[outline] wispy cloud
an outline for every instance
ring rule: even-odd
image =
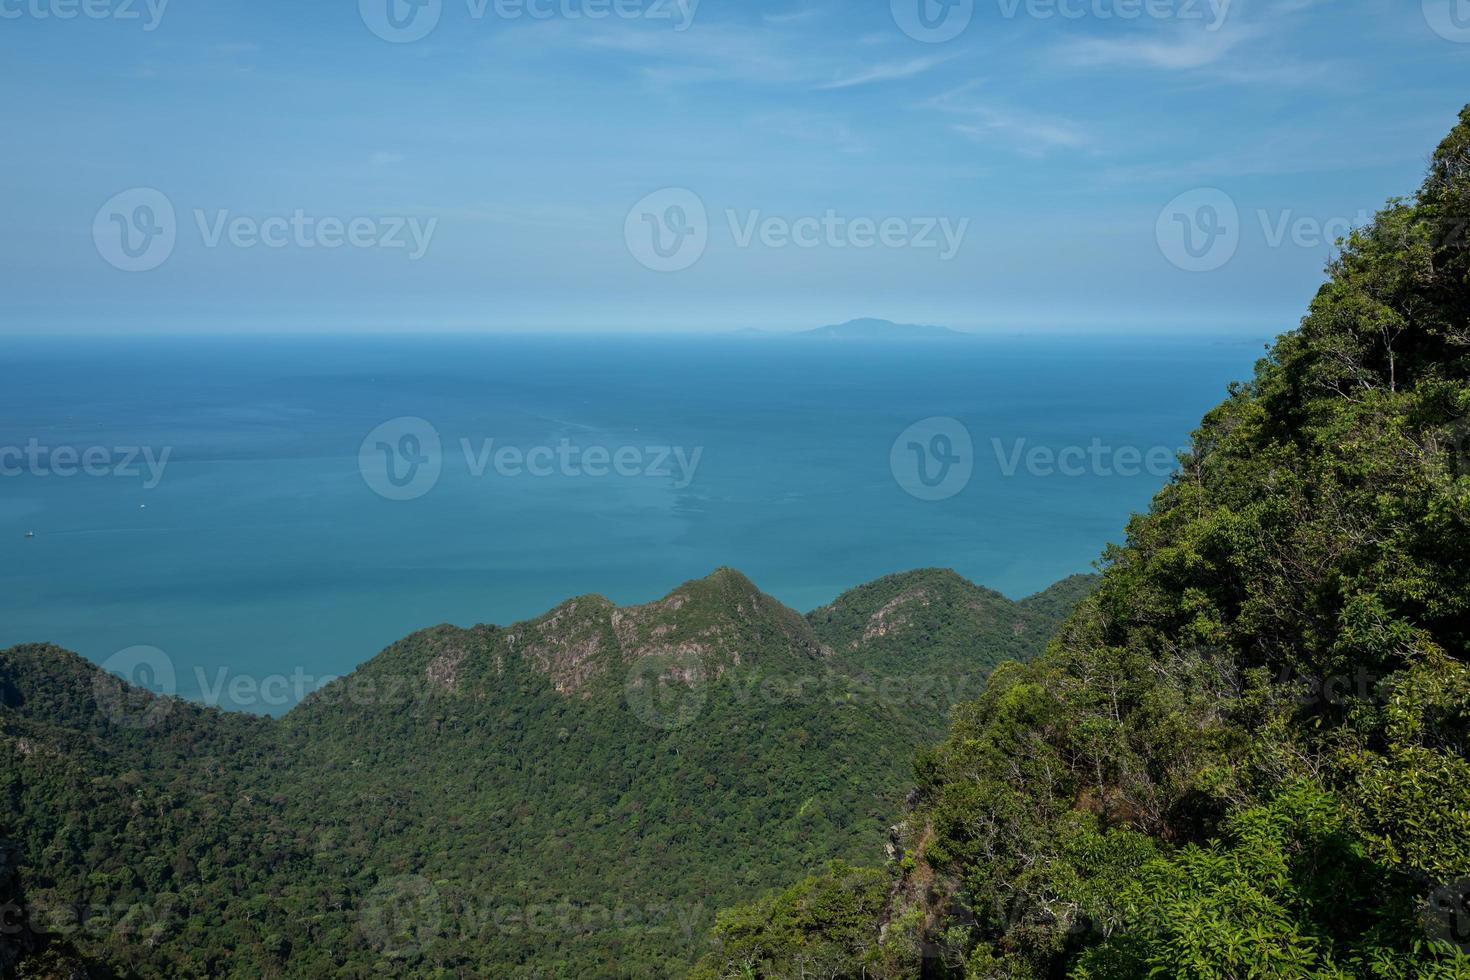
[[[951,131],[975,142],[999,142],[1024,155],[1039,156],[1058,149],[1083,149],[1091,143],[1090,137],[1081,126],[1067,119],[1016,109],[981,100],[977,92],[979,84],[973,83],[938,96],[927,103],[928,107],[959,117],[948,126]]]
[[[759,84],[809,84],[813,76],[812,56],[785,42],[782,33],[731,26],[718,31],[689,32],[682,34],[631,29],[605,31],[577,37],[581,46],[623,54],[636,61],[633,67],[649,80],[659,84],[689,84],[732,81]]]
[[[836,90],[874,83],[897,80],[912,77],[926,72],[951,59],[951,55],[914,58],[903,62],[871,65],[857,72],[817,86],[818,90]]]
[[[1078,130],[1042,120],[1035,120],[990,110],[977,111],[978,121],[973,123],[956,123],[951,125],[951,131],[977,142],[991,141],[998,138],[1009,143],[1021,152],[1030,155],[1039,155],[1056,148],[1081,148],[1087,144],[1086,137]]]
[[[1194,75],[1205,81],[1232,84],[1307,85],[1341,77],[1341,66],[1327,62],[1304,60],[1298,56],[1299,46],[1288,47],[1278,42],[1291,36],[1301,22],[1294,16],[1323,4],[1323,0],[1281,0],[1277,4],[1229,11],[1228,19],[1202,24],[1165,24],[1149,32],[1117,37],[1096,37],[1071,41],[1052,49],[1052,61],[1062,68],[1085,69],[1101,68],[1119,70],[1133,69]],[[1244,19],[1248,12],[1253,17],[1249,23]]]
[[[625,56],[628,68],[656,88],[730,82],[764,86],[795,86],[814,91],[830,91],[899,81],[923,74],[956,56],[952,53],[885,59],[878,44],[859,58],[853,50],[855,44],[831,42],[806,22],[827,13],[825,8],[806,7],[763,17],[758,27],[724,22],[718,28],[680,33],[649,30],[632,25],[591,32],[575,30],[571,25],[538,24],[539,34],[532,46],[522,41],[518,49],[507,35],[501,43],[521,55],[529,49],[548,53],[567,46]],[[889,35],[885,39],[897,51],[902,49]]]
[[[828,13],[829,7],[811,5],[798,7],[791,10],[778,13],[766,13],[762,15],[762,20],[767,24],[779,26],[808,21],[818,18]]]
[[[1090,38],[1068,43],[1056,49],[1056,57],[1065,64],[1074,67],[1144,67],[1169,71],[1184,71],[1198,69],[1218,63],[1236,48],[1260,35],[1260,28],[1242,27],[1233,30],[1199,31],[1167,37]]]

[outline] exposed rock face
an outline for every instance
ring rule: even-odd
[[[905,850],[903,844],[904,835],[907,827],[901,823],[889,827],[885,850],[887,860],[891,862],[901,861],[905,856]]]
[[[594,679],[609,674],[620,678],[636,665],[651,659],[668,666],[656,676],[688,684],[722,676],[730,670],[750,665],[759,650],[777,647],[817,659],[828,655],[803,617],[760,591],[747,578],[732,569],[720,569],[706,578],[688,582],[658,601],[620,608],[603,596],[591,595],[571,599],[541,617],[504,628],[481,626],[466,630],[443,626],[420,632],[405,642],[430,654],[422,669],[430,690],[461,694],[468,675],[481,675],[485,684],[505,674],[507,657],[548,678],[558,693],[589,697]],[[403,654],[398,644],[381,656],[385,666]]]
[[[896,575],[856,588],[805,617],[764,593],[741,573],[724,567],[706,577],[683,584],[661,599],[624,608],[597,594],[571,599],[541,616],[509,626],[433,627],[395,644],[372,662],[376,669],[422,681],[428,692],[483,697],[515,666],[543,676],[557,693],[589,699],[604,676],[621,684],[635,671],[648,682],[663,680],[691,685],[757,666],[761,654],[773,651],[816,662],[814,673],[840,652],[852,666],[879,673],[908,670],[918,661],[944,675],[987,670],[993,660],[979,657],[1026,659],[1051,631],[1050,617],[992,591],[975,586],[951,571],[930,569]],[[1007,644],[993,643],[995,635],[1003,635]]]
[[[470,630],[459,630],[448,627],[440,627],[427,633],[431,651],[435,654],[426,669],[426,679],[431,687],[451,692],[457,689],[460,679],[460,667],[476,648],[482,646],[486,628],[480,627]]]
[[[532,668],[548,676],[559,693],[574,693],[584,688],[588,680],[606,667],[600,655],[606,645],[611,616],[616,610],[611,602],[599,596],[586,596],[571,600],[542,618],[516,630],[510,638],[514,650],[524,636],[519,653]]]
[[[861,638],[852,642],[851,649],[857,649],[870,642],[906,628],[912,622],[913,616],[912,611],[907,608],[914,605],[928,607],[932,599],[931,593],[922,587],[910,589],[889,601],[869,618]]]
[[[742,574],[730,569],[721,569],[706,578],[684,584],[668,596],[652,603],[611,611],[611,631],[616,638],[620,665],[627,667],[652,657],[669,662],[668,678],[687,682],[720,677],[732,669],[750,665],[758,650],[776,646],[818,659],[822,656],[820,645],[803,617],[762,592]]]

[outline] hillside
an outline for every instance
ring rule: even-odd
[[[1142,977],[1470,978],[1470,735],[1470,453],[1470,242],[1470,107],[1435,153],[1416,197],[1391,203],[1346,242],[1298,329],[1281,337],[1254,375],[1204,418],[1181,471],[1128,527],[1126,544],[1109,550],[1100,587],[1076,609],[1044,657],[996,670],[980,698],[956,710],[947,739],[918,757],[913,804],[881,870],[841,864],[719,917],[720,948],[696,970],[697,977],[937,977],[1126,980]]]
[[[977,586],[949,570],[927,569],[888,576],[846,592],[830,604],[813,611],[806,617],[818,638],[862,675],[922,678],[930,682],[927,694],[938,707],[921,717],[935,735],[948,721],[948,707],[979,695],[991,669],[1006,660],[1030,660],[1070,611],[1096,584],[1096,576],[1078,575],[1017,603],[997,592]]]
[[[761,893],[809,865],[870,854],[900,811],[913,751],[942,726],[952,704],[1000,660],[1037,655],[1066,611],[1011,602],[948,573],[919,572],[859,588],[807,618],[785,607],[734,570],[722,569],[643,606],[619,607],[599,595],[574,598],[538,618],[508,626],[436,627],[403,639],[277,720],[217,712],[129,688],[55,646],[0,651],[0,837],[12,841],[10,890],[24,890],[25,920],[123,976],[644,976],[682,973],[704,949],[714,909]],[[882,613],[879,593],[922,594],[922,615]],[[38,954],[41,944],[30,934],[0,937],[6,955]],[[881,631],[881,642],[860,642],[864,631]],[[43,956],[76,955],[58,943]],[[859,644],[833,642],[855,629]]]

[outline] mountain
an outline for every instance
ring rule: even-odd
[[[796,336],[844,339],[928,339],[961,337],[966,335],[942,326],[903,324],[877,318],[860,318],[837,324],[799,332]]]
[[[902,324],[887,320],[874,318],[859,318],[842,323],[789,333],[785,332],[775,332],[749,327],[729,331],[723,336],[750,338],[790,337],[807,338],[859,339],[869,340],[880,339],[928,339],[964,337],[969,335],[941,326]]]
[[[780,604],[735,570],[721,569],[652,603],[622,608],[599,595],[574,598],[539,617],[509,626],[433,627],[401,640],[278,719],[225,713],[139,691],[55,646],[23,646],[0,652],[0,833],[21,865],[6,888],[23,892],[24,921],[71,944],[11,943],[18,956],[79,956],[123,976],[637,976],[681,974],[703,951],[715,908],[751,898],[813,864],[861,857],[880,843],[901,808],[914,753],[1004,657],[1033,658],[1066,612],[1057,603],[1013,602],[947,572],[922,571],[854,590],[806,617]]]
[[[994,591],[979,587],[950,570],[927,569],[888,576],[846,592],[830,604],[813,611],[806,616],[819,640],[863,674],[931,679],[935,695],[951,705],[977,697],[991,669],[1007,660],[1030,660],[1075,604],[1095,586],[1097,576],[1077,575],[1017,603]],[[948,711],[931,711],[919,716],[936,735],[948,719]]]
[[[717,948],[696,967],[696,978],[1061,978],[1076,980],[1264,977],[1441,980],[1470,976],[1470,540],[1470,106],[1431,157],[1427,176],[1414,198],[1394,200],[1346,241],[1304,318],[1201,423],[1180,471],[1127,527],[1127,543],[1106,552],[1103,576],[1038,659],[997,668],[978,697],[953,711],[947,737],[918,756],[910,810],[887,842],[884,868],[839,862],[717,917]],[[959,590],[925,574],[920,585],[875,583],[854,610],[888,610],[888,621],[921,623],[924,597]],[[833,618],[835,636],[882,640],[859,616]]]

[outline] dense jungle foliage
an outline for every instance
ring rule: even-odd
[[[906,573],[854,590],[807,619],[764,595],[739,573],[724,569],[649,605],[621,609],[599,596],[580,597],[535,620],[507,627],[435,628],[405,639],[278,720],[217,712],[127,687],[80,658],[51,646],[0,651],[0,974],[21,976],[256,977],[287,976],[602,977],[682,974],[706,949],[714,910],[752,897],[818,863],[873,854],[900,813],[913,751],[942,733],[952,704],[979,694],[994,663],[1036,655],[1092,579],[1074,579],[1019,604],[938,569]]]
[[[1434,154],[1417,196],[1394,201],[1344,243],[1306,317],[1203,422],[1181,469],[1107,555],[1101,586],[1071,617],[1042,658],[997,669],[981,698],[956,710],[947,739],[917,756],[915,800],[885,873],[841,865],[718,918],[719,949],[699,964],[697,977],[1206,978],[1470,978],[1470,377],[1470,107]]]

